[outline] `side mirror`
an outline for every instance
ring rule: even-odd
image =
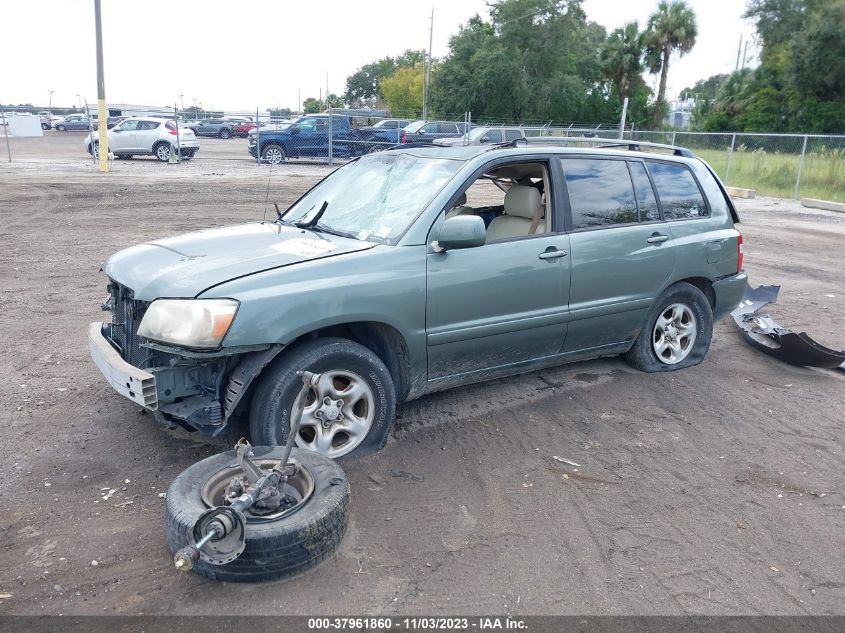
[[[458,215],[446,220],[441,227],[438,238],[434,245],[440,251],[455,249],[472,248],[482,246],[486,243],[486,228],[482,218],[474,215]]]

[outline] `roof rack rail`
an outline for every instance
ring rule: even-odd
[[[604,148],[626,148],[630,151],[640,151],[642,147],[671,150],[673,155],[691,158],[695,156],[693,152],[686,148],[672,145],[632,140],[613,139],[597,137],[558,137],[543,136],[539,137],[526,137],[515,142],[526,145],[547,145],[551,146],[583,143],[596,144]]]

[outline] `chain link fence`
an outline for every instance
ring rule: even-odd
[[[190,130],[201,146],[193,160],[244,160],[258,163],[307,162],[334,165],[364,154],[380,151],[395,145],[413,143],[493,144],[512,140],[516,134],[531,137],[579,137],[620,138],[617,125],[578,122],[528,121],[517,122],[474,118],[471,112],[446,114],[435,120],[421,121],[412,116],[391,116],[385,111],[337,109],[320,113],[276,116],[268,110],[237,111],[183,111],[173,107],[145,112],[109,112],[109,129],[120,123],[121,116],[163,117],[177,121],[181,132]],[[621,138],[687,147],[708,162],[727,185],[753,189],[760,195],[790,198],[806,197],[845,202],[845,135],[820,135],[626,130]],[[96,111],[83,109],[76,112],[54,109],[40,114],[51,135],[76,131],[87,132],[96,126]],[[0,108],[0,125],[5,124],[5,116],[39,116],[38,109]],[[60,123],[59,116],[69,116],[68,123]],[[140,145],[144,142],[139,132],[137,139]]]
[[[686,147],[708,162],[720,176],[726,185],[754,189],[760,195],[798,199],[804,197],[845,202],[845,135],[823,135],[683,132],[625,131],[625,139],[671,144]]]

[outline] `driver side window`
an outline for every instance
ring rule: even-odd
[[[547,202],[546,192],[550,192],[548,169],[546,163],[519,163],[499,166],[475,179],[459,197],[451,208],[445,210],[445,220],[460,215],[477,215],[483,219],[486,227],[488,242],[527,237],[553,231],[551,207]]]

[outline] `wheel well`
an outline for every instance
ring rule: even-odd
[[[313,331],[302,336],[298,340],[326,337],[337,337],[344,338],[357,342],[370,350],[382,360],[393,378],[397,396],[399,402],[404,401],[410,387],[409,366],[409,355],[407,345],[404,338],[400,332],[391,326],[383,323],[367,321],[335,325]],[[293,345],[296,341],[289,343]]]
[[[703,292],[707,298],[712,310],[715,307],[715,293],[713,289],[712,282],[706,278],[700,277],[686,278],[678,281],[681,282],[685,282],[694,286]]]

